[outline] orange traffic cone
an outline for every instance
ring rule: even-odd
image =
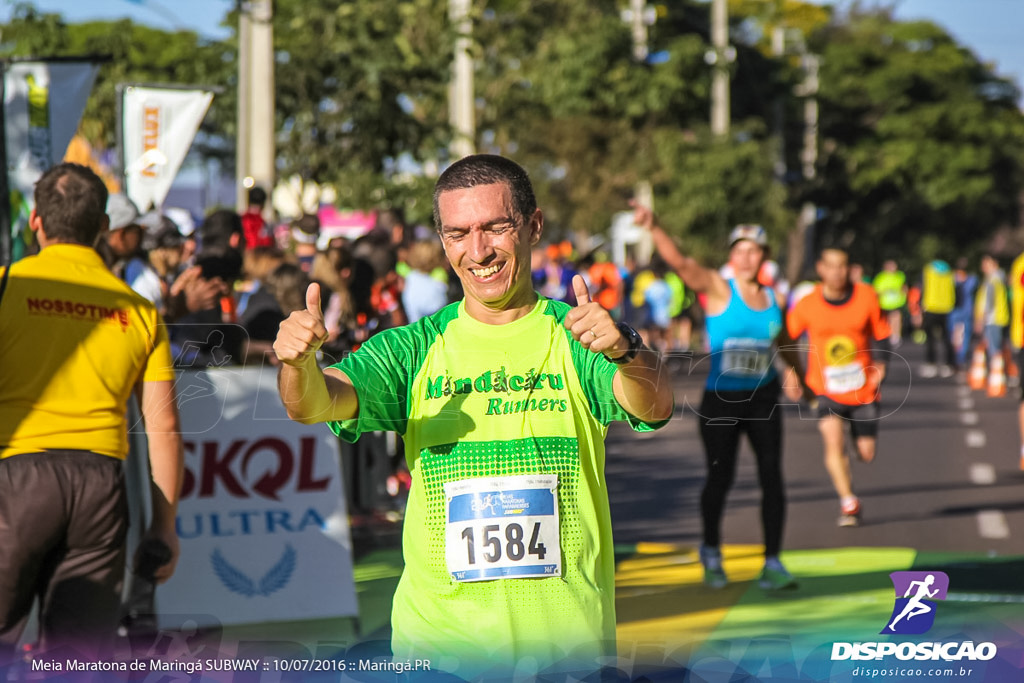
[[[1001,354],[993,355],[988,381],[988,388],[987,393],[989,397],[1001,397],[1006,395],[1006,377],[1004,367],[1004,362]]]
[[[984,343],[981,343],[975,347],[973,354],[971,366],[968,376],[968,384],[971,389],[976,390],[981,390],[985,387],[986,375],[986,356]]]

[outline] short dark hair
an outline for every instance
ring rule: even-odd
[[[846,257],[848,264],[851,264],[850,259],[849,250],[840,244],[836,243],[827,243],[819,248],[818,253],[817,260],[820,261],[823,259],[826,252],[833,251],[841,253]]]
[[[254,186],[248,190],[248,201],[249,205],[262,206],[267,202],[267,193],[261,186]]]
[[[220,209],[212,213],[205,219],[200,228],[200,235],[201,245],[204,252],[223,252],[231,249],[230,241],[233,234],[239,234],[241,241],[238,248],[244,248],[244,233],[241,218],[236,212],[229,209]]]
[[[436,230],[441,230],[439,198],[443,192],[499,183],[504,183],[509,186],[514,210],[518,213],[521,220],[528,220],[536,210],[537,205],[532,185],[526,171],[512,160],[497,155],[479,154],[465,157],[448,167],[440,176],[435,186],[433,200],[433,216]]]
[[[36,183],[34,192],[35,210],[42,223],[43,232],[48,240],[93,246],[104,224],[108,194],[108,190],[97,174],[87,167],[73,163],[62,163],[47,170]]]

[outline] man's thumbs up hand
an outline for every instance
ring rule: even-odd
[[[577,302],[577,306],[582,306],[591,302],[589,290],[585,281],[581,275],[578,274],[573,277],[572,283]]]
[[[321,293],[319,283],[314,282],[309,285],[306,294],[306,308],[308,313],[322,324],[324,319],[321,306]]]
[[[281,362],[291,365],[301,365],[311,357],[315,358],[315,353],[327,339],[328,335],[321,306],[321,292],[319,283],[310,283],[306,293],[306,308],[292,312],[280,325],[278,334],[273,346],[275,354]]]
[[[578,274],[571,280],[578,305],[567,313],[564,324],[578,342],[591,351],[597,353],[604,353],[611,358],[616,358],[624,354],[629,349],[629,342],[622,335],[608,312],[599,304],[591,300],[587,285],[583,277]]]

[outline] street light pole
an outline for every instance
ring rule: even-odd
[[[249,67],[251,44],[251,19],[244,0],[237,0],[236,6],[238,13],[238,64],[236,142],[236,209],[239,213],[245,210],[247,203],[247,191],[245,187],[245,180],[249,175],[249,125],[250,83],[251,77]]]
[[[449,88],[450,121],[454,134],[450,148],[453,159],[458,159],[473,154],[475,150],[475,127],[473,62],[470,54],[472,22],[470,18],[471,0],[449,0],[449,16],[458,33],[455,43],[453,67],[453,78]]]
[[[657,13],[655,7],[647,5],[646,0],[630,0],[630,8],[621,12],[621,19],[630,25],[633,47],[632,53],[634,60],[642,64],[646,62],[650,52],[648,41],[648,27],[654,24],[657,18]],[[633,200],[637,203],[654,211],[654,199],[653,188],[649,180],[641,178],[635,183]],[[653,242],[648,232],[641,232],[636,245],[636,258],[643,263],[649,262],[653,249]]]
[[[236,148],[236,209],[241,213],[247,206],[248,189],[254,185],[261,185],[269,194],[274,187],[276,150],[274,134],[274,62],[271,0],[238,0],[239,24],[237,137]]]
[[[809,183],[816,178],[816,166],[818,158],[818,121],[819,111],[817,95],[819,86],[819,74],[820,58],[804,49],[801,60],[805,73],[805,80],[796,93],[804,98],[804,122],[803,145],[801,155],[802,173],[805,183]],[[791,268],[795,270],[796,264],[805,265],[807,255],[808,235],[813,239],[813,232],[817,218],[817,207],[812,201],[804,201],[791,244]],[[800,259],[792,258],[798,254]]]
[[[711,123],[712,133],[717,137],[728,135],[731,115],[729,64],[735,60],[735,49],[729,45],[727,0],[712,0],[711,25],[711,35],[714,59],[707,58],[713,67]]]
[[[789,53],[788,39],[791,34],[796,53],[800,55],[800,64],[804,73],[804,81],[794,89],[794,94],[803,99],[804,124],[800,157],[802,177],[806,186],[817,177],[819,108],[818,99],[820,57],[808,51],[803,35],[798,30],[788,30],[779,25],[773,32],[773,54],[780,58]],[[789,234],[788,247],[789,260],[786,275],[791,282],[796,282],[809,264],[808,256],[810,243],[813,239],[813,232],[817,217],[817,207],[812,201],[804,201],[797,219],[795,229]],[[785,160],[781,105],[777,121],[780,149],[780,156],[777,162],[777,171],[785,172]]]
[[[275,131],[275,93],[272,6],[271,0],[250,0],[251,10],[251,38],[249,95],[251,99],[250,105],[250,147],[249,151],[250,175],[253,179],[253,184],[261,186],[269,195],[274,187],[276,176],[275,160],[276,156]]]

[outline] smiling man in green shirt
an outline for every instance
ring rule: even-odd
[[[454,163],[439,179],[434,193],[435,221],[445,252],[465,291],[465,299],[413,324],[380,333],[338,364],[321,371],[314,357],[325,335],[316,284],[307,292],[307,308],[284,321],[274,347],[282,363],[279,391],[292,419],[327,423],[334,432],[351,441],[365,431],[392,430],[402,434],[413,481],[402,538],[406,567],[394,598],[392,642],[395,658],[455,662],[451,672],[468,677],[487,669],[500,672],[528,661],[542,670],[550,667],[598,668],[600,657],[615,653],[614,565],[608,497],[604,474],[604,438],[610,421],[625,420],[640,432],[661,426],[672,414],[674,397],[658,355],[645,349],[634,331],[613,321],[608,312],[591,300],[581,277],[573,281],[579,303],[576,308],[538,296],[530,279],[530,250],[541,238],[544,222],[525,171],[507,158],[479,154]]]

